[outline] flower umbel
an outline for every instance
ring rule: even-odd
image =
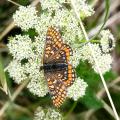
[[[45,96],[48,92],[48,88],[46,82],[44,78],[43,72],[42,72],[39,70],[41,65],[42,65],[43,52],[44,46],[44,41],[40,40],[39,37],[35,37],[35,41],[33,43],[32,40],[28,35],[16,35],[15,37],[11,37],[9,42],[8,47],[14,59],[11,62],[8,66],[7,69],[10,75],[15,81],[16,83],[20,83],[21,82],[27,78],[29,78],[30,81],[27,87],[30,91],[31,92],[36,95],[41,97]]]
[[[34,120],[63,120],[63,118],[61,114],[53,109],[52,108],[44,109],[42,107],[38,107],[35,112],[35,115]]]
[[[109,30],[102,30],[100,34],[101,39],[100,40],[100,44],[103,52],[106,53],[111,51],[111,49],[112,51],[115,46],[115,41],[113,36]]]
[[[71,98],[76,101],[81,97],[83,97],[85,94],[86,89],[88,85],[87,84],[87,83],[83,81],[85,80],[78,78],[77,78],[74,83],[73,85],[68,88],[67,96],[70,98]]]
[[[28,6],[26,7],[20,6],[19,8],[13,16],[14,21],[16,25],[20,27],[20,28],[24,30],[28,30],[30,28],[34,28],[35,26],[38,22],[37,11],[36,12],[35,7]]]
[[[9,41],[10,41],[8,45],[9,50],[12,55],[13,55],[14,59],[19,60],[19,61],[23,59],[27,59],[32,57],[34,54],[32,48],[32,42],[28,35],[20,36],[22,35],[17,35],[14,37],[10,37]]]
[[[99,45],[99,44],[94,43],[93,45],[91,42],[92,49],[93,49],[96,56],[96,58],[99,64],[99,66],[101,70],[102,74],[104,74],[110,70],[111,69],[112,59],[111,55],[110,54],[106,52],[107,53],[103,53]],[[80,51],[79,55],[80,53],[79,57],[80,56],[82,61],[88,60],[87,61],[93,66],[91,67],[95,70],[94,71],[98,73],[97,67],[94,60],[92,56],[92,54],[88,45],[83,46],[80,50]]]
[[[94,15],[94,11],[91,6],[86,3],[86,0],[75,0],[76,8],[80,14],[80,16],[84,18],[92,15],[93,13]]]
[[[22,66],[21,65],[20,61],[14,60],[12,60],[8,66],[7,69],[10,75],[15,81],[15,82],[19,84],[20,83],[21,83],[23,79],[24,81],[27,77],[24,71],[24,67]]]

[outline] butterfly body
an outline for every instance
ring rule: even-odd
[[[69,64],[69,59],[71,54],[72,56],[72,50],[70,46],[64,43],[58,30],[54,27],[49,27],[47,33],[46,37],[46,41],[44,51],[43,62],[43,66],[39,69],[43,70],[42,69],[44,70],[44,75],[48,85],[49,91],[52,97],[53,103],[56,107],[60,107],[60,106],[64,101],[67,95],[67,88],[72,85],[75,79],[75,72],[71,64]]]
[[[48,64],[44,64],[43,67],[42,65],[40,69],[42,70],[42,69],[47,72],[49,72],[60,71],[65,69],[69,66],[65,63],[46,63]]]

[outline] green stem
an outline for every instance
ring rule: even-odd
[[[90,43],[100,43],[100,40],[91,40]],[[86,40],[80,40],[80,43],[86,43]]]
[[[105,11],[106,11],[103,24],[102,25],[97,34],[92,38],[90,39],[93,39],[97,37],[100,33],[104,27],[106,23],[109,16],[109,12],[110,4],[109,6],[110,0],[105,0]]]
[[[66,120],[70,114],[75,108],[77,104],[77,101],[74,102],[74,103],[66,115],[65,114],[64,120]]]

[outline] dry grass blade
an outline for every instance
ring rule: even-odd
[[[6,78],[3,67],[1,55],[0,57],[0,80],[1,88],[7,95],[8,91]]]

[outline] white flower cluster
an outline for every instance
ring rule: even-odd
[[[59,9],[61,5],[60,6],[59,1],[55,0],[40,0],[41,5],[43,10],[48,9],[46,10],[50,9],[48,10],[52,11],[56,9]]]
[[[112,51],[115,46],[115,41],[113,36],[109,30],[102,30],[100,36],[101,37],[100,42],[102,49],[103,52],[106,53],[111,51],[111,49]]]
[[[91,43],[92,48],[94,51],[94,53],[96,57],[97,61],[101,71],[103,74],[107,72],[111,69],[112,59],[111,55],[108,53],[115,47],[115,43],[113,35],[111,34],[109,30],[103,30],[101,33],[101,35],[100,44],[94,43],[93,44]],[[88,45],[84,45],[86,46],[81,47],[80,51],[80,55],[79,55],[81,59],[81,60],[85,61],[86,60],[91,64],[93,69],[98,73],[98,70],[93,58],[91,51]],[[111,42],[111,43],[109,42],[110,40]]]
[[[61,114],[53,109],[50,108],[46,109],[41,108],[43,107],[38,107],[35,112],[35,115],[33,120],[63,120],[63,118]]]
[[[75,0],[76,9],[77,9],[80,14],[80,16],[84,18],[92,15],[93,13],[94,15],[94,11],[91,6],[86,3],[86,0]]]
[[[22,35],[16,35],[16,37],[10,38],[9,41],[10,41],[8,45],[9,50],[12,55],[13,55],[14,59],[19,60],[31,58],[34,54],[32,50],[32,45],[31,47],[32,43],[32,42],[28,35],[20,36]]]
[[[62,37],[65,42],[66,43],[70,45],[73,49],[76,49],[76,45],[78,45],[83,38],[83,35],[79,28],[78,21],[77,21],[73,11],[72,9],[69,9],[65,6],[62,4],[67,2],[70,6],[70,2],[69,0],[65,1],[67,0],[40,0],[42,9],[42,11],[38,18],[38,16],[36,14],[35,8],[27,7],[20,7],[18,11],[15,14],[13,18],[14,18],[14,22],[24,30],[28,30],[30,28],[35,28],[39,35],[41,40],[44,40],[46,35],[46,32],[49,26],[55,26],[59,27],[62,33]],[[94,13],[92,9],[88,4],[87,6],[86,0],[75,0],[77,7],[77,9],[81,11],[80,13],[81,13],[82,17],[84,12],[84,17],[86,17],[91,15]],[[76,57],[73,61],[75,68],[79,63],[80,57]],[[76,56],[79,54],[77,53],[75,51],[73,55]],[[26,20],[26,16],[32,17]],[[19,19],[17,19],[18,17],[19,15]],[[31,25],[27,25],[27,23],[29,24]],[[83,14],[82,12],[83,10]]]
[[[33,92],[33,94],[38,96],[41,97],[45,96],[48,92],[47,82],[46,81],[44,77],[43,71],[40,71],[40,67],[42,64],[42,57],[40,57],[36,56],[35,58],[31,59],[28,60],[28,64],[27,62],[24,66],[24,72],[25,70],[26,74],[29,74],[29,78],[31,79],[28,85],[27,86],[27,87],[32,94]]]
[[[83,81],[85,80],[78,78],[77,78],[74,83],[73,85],[68,88],[67,96],[70,98],[71,98],[76,101],[81,97],[83,97],[85,94],[86,89],[88,85],[87,86],[86,82]]]
[[[70,63],[76,68],[79,64],[81,57],[80,52],[81,54],[80,49],[81,48],[74,48],[73,51],[73,56],[70,56]]]
[[[88,45],[88,44],[80,48],[80,52],[81,60],[86,61],[84,60],[88,60],[89,63],[93,64],[94,62],[94,60],[90,49]],[[95,56],[101,56],[101,51],[99,45],[100,44],[98,44],[94,43],[96,44],[91,44],[91,46],[94,51]]]
[[[100,69],[102,73],[103,74],[104,74],[110,70],[111,69],[112,59],[111,55],[109,54],[104,54],[100,56],[95,57],[97,58],[97,61]],[[97,67],[95,63],[92,65],[92,67],[97,73],[99,73]]]
[[[28,77],[25,75],[24,68],[25,67],[21,66],[21,63],[20,62],[16,60],[12,60],[8,67],[7,68],[8,71],[11,77],[13,77],[13,79],[14,79],[17,84],[18,82],[18,84],[22,82],[22,80],[24,80]]]
[[[80,14],[80,16],[84,18],[92,15],[93,13],[94,15],[94,11],[91,6],[86,3],[86,0],[76,0],[74,1],[76,6],[76,7]],[[66,3],[70,4],[70,0],[50,0],[52,1],[48,0],[40,0],[41,4],[43,9],[47,9],[52,10],[59,9],[61,6],[61,4]]]
[[[38,22],[37,11],[36,12],[35,7],[27,6],[28,7],[20,6],[19,8],[13,16],[14,21],[16,25],[20,27],[21,29],[26,30],[31,29],[29,28],[34,28],[35,24],[39,23]]]
[[[13,37],[10,38],[8,46],[9,50],[13,57],[13,59],[9,65],[8,65],[7,69],[10,75],[15,81],[16,83],[20,83],[21,82],[27,78],[31,79],[30,80],[29,85],[28,83],[27,87],[30,91],[31,92],[36,95],[41,96],[41,97],[46,95],[48,92],[48,88],[45,80],[43,74],[44,73],[39,71],[40,67],[42,64],[43,53],[44,45],[45,42],[43,40],[39,39],[39,35],[38,37],[35,37],[35,41],[33,43],[30,37],[26,35],[20,36],[22,35],[15,35],[17,36]]]

